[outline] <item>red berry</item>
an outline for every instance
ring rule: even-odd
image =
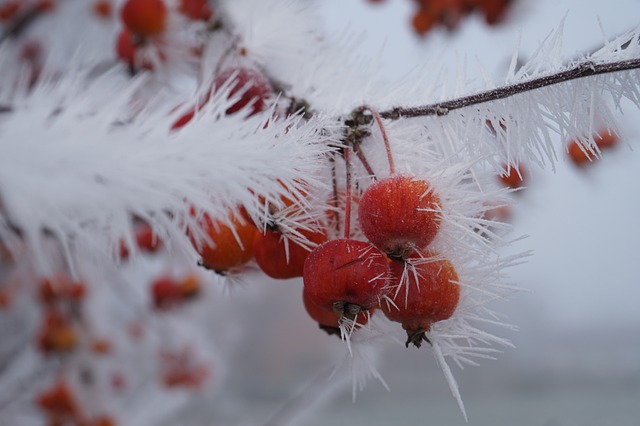
[[[231,227],[221,220],[212,220],[209,215],[204,214],[199,223],[203,230],[213,242],[201,241],[199,243],[192,238],[192,242],[197,251],[202,257],[201,262],[202,266],[220,273],[224,273],[230,269],[247,263],[253,256],[253,250],[252,246],[255,233],[257,230],[253,224],[241,219],[240,213],[231,215]]]
[[[216,76],[215,83],[215,87],[218,88],[233,76],[233,81],[231,85],[230,97],[235,95],[241,93],[241,98],[226,110],[227,114],[235,113],[249,105],[251,105],[249,116],[262,112],[266,107],[266,102],[272,94],[273,90],[270,81],[260,72],[252,68],[240,67],[235,68],[228,68]]]
[[[210,21],[213,16],[213,12],[210,7],[206,0],[180,0],[179,11],[183,14],[190,19],[195,21],[199,20],[206,21]]]
[[[151,36],[160,34],[165,30],[167,22],[167,9],[165,3],[161,0],[127,0],[121,10],[121,17],[124,24],[130,31],[140,36]]]
[[[377,305],[380,299],[385,296],[388,290],[388,282],[390,278],[390,271],[387,257],[379,250],[369,243],[361,241],[345,239],[340,239],[327,242],[315,248],[308,257],[304,265],[303,278],[305,291],[310,301],[323,309],[335,312],[351,319],[361,311],[365,311]]]
[[[417,248],[424,248],[433,241],[440,227],[441,221],[440,210],[440,199],[431,186],[428,181],[408,176],[393,176],[376,182],[366,189],[360,200],[358,217],[362,230],[367,238],[375,245],[392,257],[401,257]]]
[[[142,251],[151,252],[155,252],[160,248],[162,244],[159,238],[153,231],[152,227],[148,223],[140,222],[142,223],[136,224],[135,235],[137,245]]]
[[[527,177],[527,173],[525,168],[521,165],[517,166],[512,166],[510,165],[505,167],[506,171],[502,173],[499,177],[500,180],[505,187],[512,188],[518,188],[522,187],[525,183]]]
[[[98,17],[102,19],[108,19],[112,17],[113,11],[113,6],[110,0],[95,0],[93,6],[94,14]]]
[[[389,319],[401,323],[408,336],[407,344],[412,343],[418,347],[433,323],[450,318],[458,305],[460,290],[457,273],[454,267],[448,260],[442,259],[432,252],[425,252],[422,258],[415,255],[408,258],[409,262],[392,262],[393,281],[397,290],[392,299],[395,305],[385,301],[381,305],[382,310]]]
[[[265,274],[273,278],[280,279],[284,279],[303,276],[303,269],[305,261],[311,251],[294,242],[289,240],[287,243],[288,247],[288,257],[285,245],[286,238],[279,232],[275,232],[267,231],[266,233],[256,232],[253,244],[253,250],[255,259],[259,266]],[[300,233],[312,243],[319,244],[324,242],[328,239],[325,233],[301,230]]]
[[[116,52],[119,59],[126,63],[131,67],[135,67],[135,62],[137,46],[134,42],[133,38],[133,34],[127,29],[123,29],[118,36],[116,43]]]
[[[151,288],[154,306],[159,309],[169,309],[174,307],[182,301],[182,293],[178,282],[171,277],[163,276],[153,281]]]

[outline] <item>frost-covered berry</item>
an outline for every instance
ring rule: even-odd
[[[346,239],[337,239],[325,243],[315,248],[305,262],[303,274],[304,288],[311,302],[326,310],[332,310],[341,316],[345,316],[351,319],[359,313],[378,305],[380,300],[385,296],[389,289],[390,270],[387,257],[378,249],[369,243],[361,241]]]
[[[358,217],[363,233],[372,243],[390,256],[396,258],[402,258],[405,254],[417,248],[424,248],[433,241],[440,227],[441,222],[440,207],[441,203],[440,199],[431,186],[426,180],[410,176],[397,175],[377,181],[365,190],[360,200]]]
[[[414,254],[404,262],[394,261],[391,265],[395,290],[392,298],[393,304],[386,301],[381,302],[381,308],[389,319],[400,323],[407,332],[407,346],[412,343],[419,348],[422,340],[426,340],[425,332],[429,331],[433,323],[449,319],[453,314],[459,302],[460,290],[457,271],[451,263],[432,252],[427,252],[420,256]]]
[[[215,86],[217,89],[231,78],[233,79],[229,96],[231,97],[237,94],[241,94],[240,99],[230,106],[226,111],[227,114],[232,114],[237,112],[250,105],[250,116],[263,111],[267,105],[267,100],[273,95],[273,89],[269,80],[260,72],[252,68],[242,67],[232,67],[224,70],[215,77]]]

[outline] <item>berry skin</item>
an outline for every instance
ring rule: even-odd
[[[223,274],[230,269],[244,264],[253,258],[253,239],[257,230],[254,225],[240,218],[242,216],[231,215],[231,227],[220,220],[212,220],[209,215],[204,214],[199,223],[204,231],[213,242],[213,244],[206,241],[202,241],[198,244],[192,237],[192,243],[202,258],[201,265],[208,269],[211,269],[219,273]]]
[[[229,96],[232,97],[242,90],[241,98],[226,110],[226,114],[232,114],[241,110],[251,104],[249,117],[263,111],[266,107],[266,101],[272,95],[273,91],[271,84],[267,78],[261,73],[255,69],[242,67],[236,68],[228,68],[216,76],[215,81],[215,88],[219,87],[233,76],[233,80]]]
[[[392,261],[391,268],[393,275],[393,282],[398,290],[392,299],[395,305],[387,302],[381,303],[381,309],[389,319],[400,323],[407,332],[408,339],[406,344],[413,343],[416,347],[420,347],[422,339],[428,341],[425,334],[434,322],[445,320],[452,316],[459,302],[460,287],[457,283],[458,275],[453,265],[447,260],[439,258],[432,252],[425,252],[422,258],[414,254],[408,258],[409,262]],[[407,269],[405,274],[403,279],[403,269]]]
[[[518,188],[522,187],[525,183],[527,178],[527,173],[523,166],[512,166],[510,165],[505,167],[506,171],[502,173],[499,177],[500,182],[506,187],[511,188]]]
[[[288,259],[285,247],[285,238],[281,233],[277,232],[267,231],[266,233],[256,232],[253,244],[253,250],[255,259],[262,271],[271,278],[280,279],[285,279],[303,276],[303,271],[305,260],[311,252],[293,241],[288,241]],[[300,233],[312,243],[317,244],[324,243],[328,239],[326,234],[321,232],[312,232],[301,229]]]
[[[304,289],[310,301],[324,310],[333,311],[352,320],[360,311],[365,311],[379,304],[380,299],[384,297],[389,289],[390,270],[387,257],[379,250],[369,243],[361,241],[345,239],[337,239],[325,243],[315,248],[308,257],[304,265],[303,275]]]
[[[140,36],[152,36],[160,34],[165,30],[167,22],[167,10],[166,6],[162,0],[127,0],[121,10],[121,17],[124,24],[130,31]]]
[[[358,217],[362,230],[369,241],[393,258],[402,258],[404,254],[412,251],[417,248],[424,248],[433,241],[440,227],[441,221],[440,210],[440,198],[435,194],[427,181],[409,176],[393,176],[373,183],[363,194],[360,201]]]

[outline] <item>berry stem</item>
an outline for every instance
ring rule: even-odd
[[[395,167],[392,153],[390,144],[387,133],[380,114],[373,108],[367,107],[372,114],[380,130],[384,142],[390,169],[390,174],[391,176],[395,175]]]
[[[352,186],[351,179],[352,181],[351,170],[351,147],[348,145],[344,147],[344,156],[346,171],[346,195],[344,235],[344,239],[349,239],[350,235],[351,204],[352,200]]]
[[[397,120],[401,118],[411,118],[429,116],[443,116],[454,110],[510,97],[515,95],[572,80],[590,76],[636,69],[640,69],[640,58],[622,61],[597,64],[591,61],[584,61],[569,69],[553,74],[548,75],[522,82],[493,89],[468,96],[433,104],[409,108],[398,107],[380,112],[379,116],[386,119]]]
[[[353,148],[356,155],[365,169],[368,174],[374,179],[372,180],[377,180],[376,175],[362,150],[359,145],[355,145]]]

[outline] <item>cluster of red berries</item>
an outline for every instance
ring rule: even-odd
[[[458,277],[452,264],[435,253],[425,250],[434,240],[441,226],[441,200],[427,180],[404,175],[392,176],[369,185],[361,196],[358,213],[360,227],[369,242],[355,240],[347,238],[328,241],[312,251],[304,265],[304,298],[307,311],[324,328],[334,327],[345,320],[365,323],[372,310],[380,308],[392,320],[402,324],[408,335],[407,344],[412,343],[418,347],[433,323],[450,318],[458,304],[459,294]]]
[[[417,9],[412,19],[412,26],[416,34],[423,36],[432,29],[438,26],[442,26],[451,31],[455,30],[458,26],[463,18],[475,12],[481,13],[486,23],[492,26],[502,22],[513,0],[414,0],[417,6]],[[368,0],[372,3],[380,3],[384,0]]]

